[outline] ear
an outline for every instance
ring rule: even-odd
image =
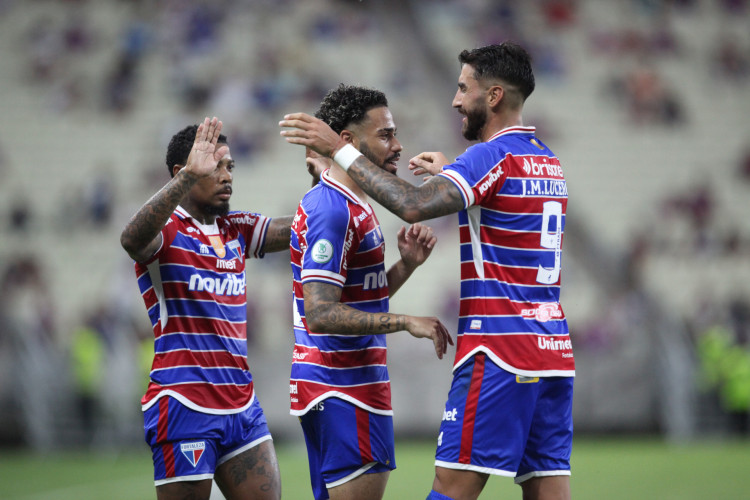
[[[346,143],[354,145],[356,147],[358,147],[358,141],[356,136],[352,131],[345,129],[341,131],[340,136]]]
[[[185,167],[185,165],[178,164],[174,164],[172,168],[172,172],[173,176],[176,176],[181,169]]]
[[[497,106],[502,100],[504,96],[504,88],[499,85],[493,85],[488,89],[487,100],[488,105],[493,108]]]

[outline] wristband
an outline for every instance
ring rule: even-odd
[[[346,144],[334,155],[333,160],[347,172],[353,162],[363,154],[355,148],[352,144]]]

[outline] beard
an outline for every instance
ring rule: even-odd
[[[464,138],[470,141],[475,141],[480,139],[480,134],[487,121],[487,112],[486,108],[480,107],[474,108],[476,109],[466,111],[465,115],[467,119],[465,126],[463,127],[462,134]]]
[[[375,155],[364,142],[360,142],[359,151],[369,160],[375,165],[384,170],[388,170],[385,168],[385,164],[395,159],[398,155],[395,154],[388,157],[383,160],[378,159]]]
[[[227,215],[229,211],[230,206],[228,201],[223,201],[216,205],[209,205],[207,204],[200,207],[201,210],[204,214],[212,216],[219,216],[223,217]]]

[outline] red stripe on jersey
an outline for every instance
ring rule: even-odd
[[[502,212],[517,214],[532,213],[543,214],[543,202],[550,200],[559,201],[563,206],[563,213],[566,213],[567,202],[567,198],[543,196],[535,197],[528,196],[522,197],[523,196],[498,195],[496,200],[501,201],[500,205]]]
[[[154,358],[154,366],[160,369],[183,366],[222,367],[248,369],[246,357],[233,355],[227,351],[197,351],[185,349],[175,351],[171,351],[166,353],[157,353]]]
[[[222,321],[214,318],[192,317],[191,318],[183,317],[180,322],[171,321],[171,318],[162,334],[176,333],[195,334],[204,334],[209,333],[231,338],[243,340],[246,338],[246,322],[234,323],[227,321]]]
[[[466,402],[464,410],[464,415],[461,440],[459,458],[458,462],[465,464],[471,463],[471,456],[473,444],[473,434],[482,380],[484,372],[485,362],[486,357],[482,352],[474,357],[474,365]]]
[[[298,362],[303,362],[316,364],[334,368],[347,368],[374,365],[385,365],[387,358],[387,350],[385,347],[381,349],[373,348],[350,351],[320,351],[316,348],[296,344],[294,348],[293,359]]]
[[[249,402],[253,395],[253,383],[242,385],[214,385],[207,382],[198,382],[181,384],[177,386],[161,386],[152,381],[149,386],[141,404],[145,404],[158,396],[162,391],[169,390],[177,392],[193,402],[200,402],[200,406],[207,408],[215,408],[235,410],[242,408]]]
[[[313,400],[330,392],[338,392],[343,393],[350,397],[371,407],[380,410],[388,411],[392,410],[391,403],[391,397],[390,382],[377,382],[356,386],[338,387],[317,382],[298,379],[296,380],[292,379],[290,384],[296,384],[298,398],[291,399],[291,411],[301,411],[305,409],[305,403]]]
[[[370,431],[369,412],[359,407],[355,407],[356,422],[357,428],[357,434],[360,453],[362,464],[367,464],[373,461],[370,438]]]
[[[538,372],[549,371],[564,372],[568,371],[572,374],[575,369],[575,364],[569,335],[559,336],[541,335],[534,333],[526,333],[527,334],[502,335],[502,342],[492,342],[492,350],[501,360],[512,360],[514,368],[529,372]],[[481,346],[485,346],[492,341],[492,336],[461,335],[458,340],[456,351],[456,360],[462,359],[475,349]]]

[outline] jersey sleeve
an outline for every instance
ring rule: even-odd
[[[245,239],[245,254],[246,258],[261,258],[265,255],[262,250],[264,245],[267,232],[272,219],[256,213],[246,212],[232,212],[228,217]]]
[[[322,209],[315,210],[308,214],[306,239],[307,245],[302,258],[301,283],[316,281],[323,282],[343,287],[346,280],[347,270],[347,263],[356,250],[354,240],[357,232],[351,227],[349,211],[345,206],[329,207]]]
[[[456,159],[454,163],[445,166],[438,175],[446,178],[455,184],[458,188],[464,201],[464,208],[476,205],[480,205],[499,191],[505,181],[506,175],[502,167],[504,158],[498,162],[493,159],[497,157],[488,153],[488,146],[485,142],[471,147]]]

